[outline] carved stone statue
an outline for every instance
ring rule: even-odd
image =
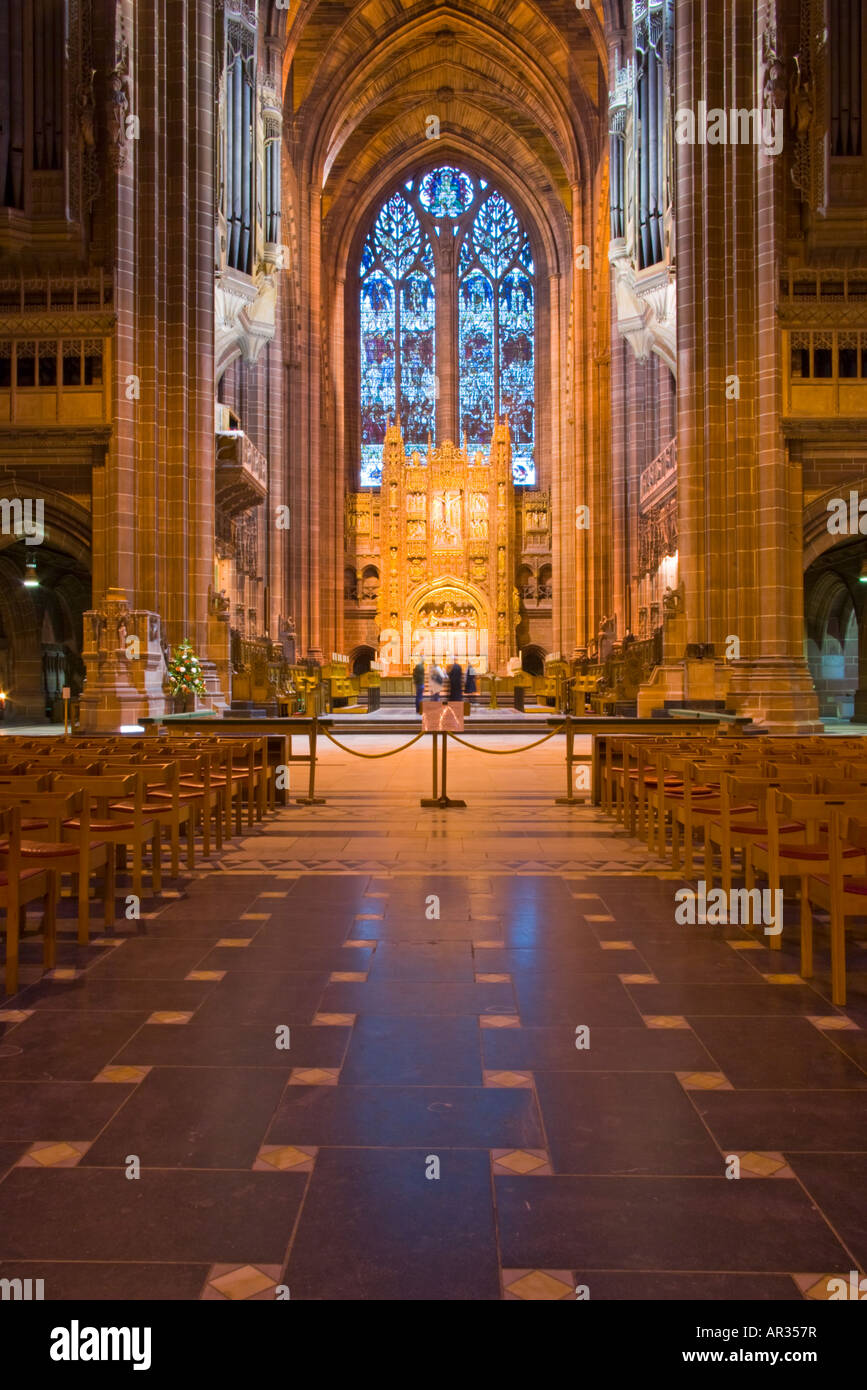
[[[682,581],[676,590],[667,586],[662,596],[663,610],[663,614],[665,618],[671,618],[677,616],[683,609],[684,587]]]
[[[598,646],[599,660],[604,663],[611,656],[616,638],[616,616],[602,618],[600,622],[598,634]]]
[[[285,618],[281,616],[278,623],[278,640],[281,647],[283,659],[287,664],[291,665],[295,663],[297,646],[296,627],[293,617]]]

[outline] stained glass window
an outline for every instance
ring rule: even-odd
[[[468,175],[451,166],[444,166],[428,173],[421,179],[419,189],[419,200],[423,208],[436,218],[458,218],[470,207],[474,196],[474,187],[473,182]]]
[[[409,180],[383,204],[366,242],[361,261],[361,486],[377,486],[381,480],[382,449],[388,420],[399,414],[407,454],[417,450],[424,456],[428,437],[436,437],[437,362],[449,359],[453,343],[436,341],[436,293],[457,300],[457,370],[448,375],[456,381],[456,401],[442,403],[444,416],[456,422],[472,453],[489,451],[495,419],[508,416],[512,440],[514,480],[518,484],[535,484],[535,275],[529,239],[513,207],[489,182],[446,164]]]
[[[376,486],[381,482],[382,451],[388,419],[399,413],[407,452],[424,446],[435,425],[435,308],[434,267],[429,239],[421,229],[416,212],[400,193],[393,194],[382,207],[364,247],[361,264],[361,486]]]

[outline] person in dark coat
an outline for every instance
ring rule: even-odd
[[[469,662],[466,673],[464,690],[467,697],[471,700],[477,691],[477,674],[475,668]]]
[[[448,677],[449,693],[448,698],[450,702],[458,701],[462,701],[463,697],[463,671],[456,658],[448,669]]]
[[[415,691],[415,707],[417,713],[421,713],[421,705],[424,693],[425,677],[425,668],[423,660],[420,656],[413,670],[413,680]]]

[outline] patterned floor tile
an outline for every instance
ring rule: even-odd
[[[740,1172],[741,1177],[778,1178],[794,1178],[794,1174],[781,1153],[748,1151],[734,1154],[739,1160]],[[730,1155],[726,1155],[727,1161]]]
[[[282,1272],[280,1266],[226,1265],[214,1265],[210,1271],[202,1297],[203,1302],[213,1299],[236,1301],[273,1298]]]
[[[136,1084],[144,1078],[151,1070],[151,1066],[107,1065],[93,1078],[94,1082],[103,1083]]]
[[[30,1146],[25,1154],[18,1162],[17,1168],[75,1168],[91,1146],[89,1143],[61,1141],[53,1142],[35,1142]]]
[[[483,1071],[483,1084],[490,1087],[513,1088],[532,1087],[533,1083],[532,1073],[526,1072],[519,1072],[507,1070],[501,1071]]]
[[[550,1176],[553,1172],[547,1151],[539,1149],[496,1149],[491,1151],[494,1174],[517,1176]]]
[[[676,1072],[677,1076],[685,1090],[733,1090],[732,1085],[721,1072],[700,1072],[688,1073]]]
[[[646,1027],[653,1029],[689,1029],[690,1025],[685,1017],[678,1015],[642,1015]]]
[[[288,1084],[292,1085],[319,1086],[336,1086],[340,1075],[339,1068],[294,1068],[290,1075]]]
[[[807,1020],[821,1032],[830,1031],[836,1031],[859,1030],[859,1025],[845,1015],[834,1014],[832,1015],[808,1015]]]
[[[845,1273],[827,1274],[793,1274],[793,1279],[805,1298],[815,1301],[834,1301],[851,1298],[854,1292],[851,1271]],[[858,1292],[859,1302],[863,1297],[863,1292]]]
[[[253,1165],[254,1171],[279,1171],[312,1172],[318,1148],[314,1146],[272,1145],[264,1145],[260,1150]]]
[[[503,1270],[502,1275],[504,1295],[505,1299],[525,1301],[561,1301],[575,1297],[575,1286],[570,1272],[562,1270]]]

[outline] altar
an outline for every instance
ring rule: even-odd
[[[517,653],[516,628],[520,618],[520,599],[515,587],[516,505],[508,422],[496,424],[488,454],[477,451],[472,455],[452,442],[407,454],[398,421],[389,425],[385,435],[381,489],[350,494],[346,502],[346,556],[358,573],[374,570],[379,576],[376,616],[378,658],[384,675],[408,675],[418,661],[446,663],[456,657],[464,667],[471,662],[480,673],[504,674]]]

